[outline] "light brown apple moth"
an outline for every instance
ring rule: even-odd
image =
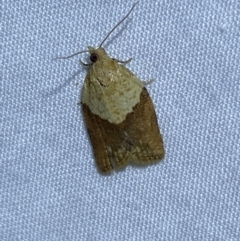
[[[105,50],[101,47],[110,34],[128,17],[137,3],[135,3],[127,14],[108,34],[97,49],[89,46],[87,50],[76,53],[66,57],[59,57],[64,59],[69,58],[81,53],[86,52],[90,52],[90,64],[83,64],[89,66],[88,72],[82,90],[82,99],[81,103],[86,125],[92,144],[94,154],[98,168],[103,173],[110,173],[114,168],[120,169],[131,163],[143,165],[154,163],[160,160],[164,157],[164,150],[163,141],[159,129],[156,115],[152,101],[143,82],[127,68],[123,65],[130,61],[122,61],[109,57]]]

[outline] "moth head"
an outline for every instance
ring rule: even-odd
[[[90,46],[89,45],[88,49],[90,53],[90,57],[89,58],[92,63],[93,64],[100,60],[100,61],[104,59],[109,58],[105,50],[101,47],[100,47],[96,49]]]

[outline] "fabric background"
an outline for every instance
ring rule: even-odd
[[[96,169],[91,147],[78,103],[86,71],[79,63],[79,58],[86,60],[87,54],[67,60],[53,61],[54,57],[86,49],[88,45],[97,47],[111,29],[130,9],[134,2],[121,0],[101,1],[66,0],[12,1],[2,3],[1,64],[1,99],[0,136],[1,140],[0,167],[0,240],[4,241],[81,240],[128,241],[163,240],[240,240],[240,72],[240,0],[186,0],[140,1],[126,22],[115,31],[103,46],[111,56],[123,60],[133,57],[133,61],[127,66],[142,80],[154,78],[155,82],[147,87],[155,105],[159,123],[164,139],[166,154],[165,159],[156,165],[143,168],[131,166],[120,172],[116,172],[109,176],[101,176]]]

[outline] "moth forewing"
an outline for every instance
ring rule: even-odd
[[[97,165],[100,171],[105,173],[110,172],[115,168],[119,169],[124,167],[131,162],[138,164],[148,164],[156,162],[164,157],[164,151],[162,138],[159,129],[155,112],[152,101],[143,83],[127,68],[116,60],[109,57],[103,48],[93,49],[91,46],[91,55],[96,54],[98,58],[89,69],[84,84],[82,92],[82,106],[86,124],[92,144]]]

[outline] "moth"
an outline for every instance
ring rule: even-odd
[[[144,165],[154,163],[162,159],[165,153],[163,144],[163,140],[160,132],[154,107],[151,99],[143,81],[142,81],[125,66],[131,59],[127,61],[121,61],[109,56],[102,46],[105,41],[109,36],[129,15],[137,3],[135,3],[127,14],[108,34],[101,43],[98,48],[88,47],[88,49],[71,55],[66,57],[58,57],[63,59],[67,59],[84,52],[90,52],[90,63],[86,64],[81,61],[83,65],[88,66],[88,72],[82,90],[82,96],[81,103],[85,122],[92,145],[97,166],[100,172],[105,173],[109,173],[115,169],[122,169],[130,163]]]

